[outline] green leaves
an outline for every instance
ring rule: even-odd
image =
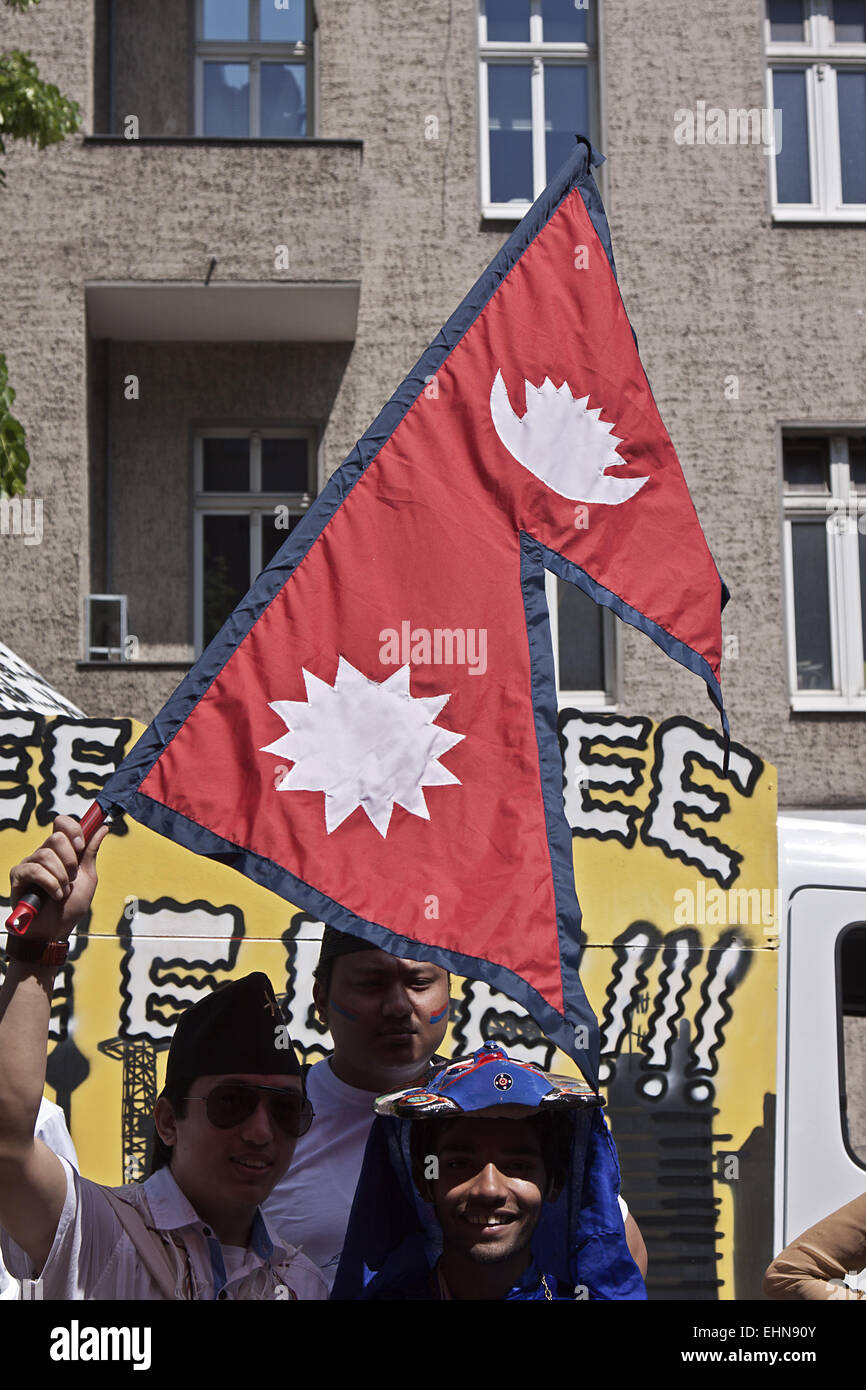
[[[24,429],[10,411],[16,395],[9,383],[5,356],[0,352],[0,496],[11,496],[24,493],[29,460]]]
[[[6,153],[6,139],[20,139],[32,142],[41,150],[80,129],[81,114],[77,103],[63,96],[56,86],[41,79],[36,65],[28,53],[14,50],[0,55],[0,154]],[[9,383],[5,357],[0,352],[0,496],[23,494],[29,461],[24,428],[11,412],[15,394]],[[40,0],[4,0],[8,8],[22,14],[32,9]],[[0,168],[0,191],[5,187],[5,172]]]
[[[80,129],[80,109],[76,103],[63,96],[56,86],[41,79],[36,64],[27,53],[15,50],[0,55],[0,153],[5,153],[7,139],[23,139],[36,144],[39,149],[60,141],[67,135]],[[5,185],[5,173],[0,169],[0,186]]]

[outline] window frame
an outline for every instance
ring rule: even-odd
[[[215,515],[246,516],[249,521],[250,543],[250,586],[262,570],[262,516],[274,513],[276,505],[288,505],[290,515],[303,516],[320,491],[320,476],[317,433],[312,427],[230,427],[209,426],[196,428],[193,440],[193,632],[195,660],[204,649],[204,517]],[[267,438],[302,438],[308,441],[308,479],[316,490],[303,493],[267,492],[261,491],[261,442]],[[205,491],[203,487],[203,441],[207,438],[244,438],[250,442],[250,488],[248,492],[229,492]]]
[[[559,640],[559,624],[557,594],[557,584],[569,582],[560,579],[553,571],[547,570],[545,576],[545,593],[548,611],[553,653],[558,709],[577,708],[583,711],[617,712],[620,692],[621,650],[621,635],[620,626],[611,610],[603,605],[597,605],[602,628],[602,634],[605,688],[601,690],[566,689],[560,687]]]
[[[107,665],[125,662],[129,659],[127,652],[128,640],[128,605],[127,594],[88,593],[85,600],[85,661],[90,662],[99,662]],[[93,643],[93,614],[92,605],[97,602],[110,602],[118,603],[120,642],[118,647],[104,646]]]
[[[304,0],[307,38],[303,41],[293,42],[264,41],[258,38],[260,6],[268,0],[247,0],[249,8],[248,31],[250,37],[246,40],[206,40],[202,38],[204,0],[195,0],[194,113],[194,125],[196,136],[203,139],[236,138],[253,140],[306,139],[315,137],[315,79],[316,75],[314,34],[315,16],[313,0]],[[295,62],[302,58],[306,73],[306,131],[304,136],[286,137],[260,135],[261,111],[260,70],[262,61]],[[248,63],[250,71],[249,98],[250,102],[248,135],[244,137],[223,137],[208,135],[204,132],[204,64],[209,61]]]
[[[804,0],[804,38],[800,41],[772,41],[769,0],[765,0],[763,30],[767,108],[774,111],[773,76],[775,71],[804,71],[806,75],[806,113],[812,198],[810,203],[780,203],[778,199],[776,159],[770,156],[770,206],[773,219],[778,222],[866,222],[866,203],[842,203],[841,149],[839,132],[837,74],[839,70],[866,71],[866,43],[836,43],[828,0]],[[785,138],[783,122],[782,145]]]
[[[585,133],[594,145],[598,144],[601,98],[599,77],[600,45],[599,0],[586,8],[588,43],[544,42],[541,37],[541,0],[530,0],[530,40],[518,42],[487,42],[486,0],[478,0],[476,15],[478,54],[478,107],[480,152],[479,167],[481,212],[485,219],[511,221],[520,220],[544,189],[555,170],[546,170],[544,114],[544,64],[567,66],[581,65],[587,67],[587,99],[590,129]],[[487,70],[490,64],[514,62],[519,59],[532,62],[531,97],[533,192],[531,199],[504,203],[492,201],[490,194],[489,112]]]
[[[849,922],[838,931],[835,941],[834,954],[834,969],[836,985],[836,1029],[837,1045],[840,1136],[848,1157],[862,1170],[866,1170],[866,1148],[859,1152],[852,1143],[848,1117],[847,1097],[850,1093],[850,1055],[845,1042],[845,1019],[860,1017],[857,1013],[846,1014],[844,1010],[845,988],[842,972],[843,953],[846,940],[854,932],[866,932],[866,923],[862,919]]]
[[[791,711],[866,712],[866,689],[861,610],[862,598],[859,559],[859,524],[866,526],[866,488],[858,494],[851,477],[848,440],[866,438],[864,426],[826,427],[787,425],[780,430],[779,447],[785,610],[786,656]],[[821,520],[825,523],[832,689],[810,691],[798,689],[794,596],[794,577],[792,527],[799,520]],[[788,492],[784,480],[784,440],[793,436],[826,439],[829,447],[829,490],[825,492]],[[842,516],[845,523],[840,527],[831,518]]]

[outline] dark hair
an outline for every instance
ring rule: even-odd
[[[323,992],[326,1002],[330,994],[333,972],[335,964],[342,954],[353,954],[353,952],[341,952],[336,954],[328,956],[324,959],[320,959],[313,971],[313,978]],[[446,970],[446,976],[450,996],[450,987],[451,979],[450,972]],[[417,964],[435,965],[435,962],[426,962],[418,961]]]
[[[331,957],[323,961],[321,959],[313,970],[313,978],[323,991],[326,1001],[329,996],[333,971],[334,962],[337,957]]]
[[[168,1100],[172,1105],[176,1118],[183,1119],[186,1113],[186,1098],[195,1079],[181,1077],[175,1079],[163,1089],[159,1098]],[[155,1122],[151,1120],[153,1126],[146,1169],[148,1177],[164,1166],[171,1167],[172,1148],[164,1143],[156,1128]]]
[[[542,1151],[550,1189],[559,1190],[567,1184],[572,1158],[572,1150],[575,1132],[575,1112],[573,1108],[545,1110],[533,1118]]]

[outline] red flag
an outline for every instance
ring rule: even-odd
[[[564,816],[553,666],[544,590],[545,566],[582,587],[706,679],[717,703],[723,589],[647,382],[613,273],[607,230],[585,147],[580,146],[377,419],[100,796],[196,851],[221,857],[307,911],[402,955],[431,959],[496,986],[526,1005],[546,1032],[580,1061],[591,1081],[598,1073],[595,1022],[579,982],[580,917],[573,882],[570,833]]]

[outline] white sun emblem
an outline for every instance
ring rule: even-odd
[[[461,783],[459,779],[437,760],[465,736],[436,726],[433,722],[451,694],[413,699],[409,690],[410,666],[403,666],[381,683],[373,682],[341,657],[334,686],[303,669],[307,701],[274,701],[268,706],[280,716],[289,731],[261,750],[295,763],[276,784],[276,791],[322,791],[325,796],[325,822],[329,835],[359,806],[384,839],[395,804],[424,819],[430,819],[422,788]]]

